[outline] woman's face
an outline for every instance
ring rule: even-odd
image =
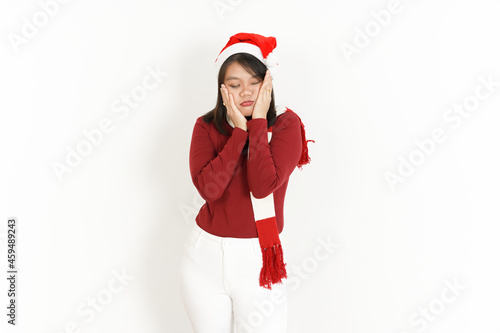
[[[232,95],[236,106],[244,116],[251,116],[252,114],[259,91],[262,84],[262,80],[246,71],[238,62],[232,62],[227,68],[224,80],[224,85],[227,87],[228,93]],[[244,103],[250,101],[253,103]]]

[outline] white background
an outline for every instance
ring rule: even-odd
[[[289,292],[289,332],[394,332],[499,332],[500,297],[498,258],[500,161],[498,157],[500,91],[499,2],[492,0],[316,1],[117,1],[4,1],[0,2],[1,42],[1,116],[0,121],[1,175],[0,282],[1,331],[57,333],[79,331],[65,328],[74,324],[82,332],[193,332],[180,299],[178,273],[183,243],[203,202],[191,181],[188,163],[190,140],[196,118],[214,107],[218,88],[212,63],[231,35],[242,31],[277,37],[279,70],[274,82],[278,102],[294,110],[305,124],[311,162],[291,175],[285,203],[285,229],[289,267],[299,267],[302,273],[293,274],[295,288]],[[8,217],[18,218],[18,326],[7,325],[6,228]],[[65,164],[69,151],[88,141],[83,132],[97,129],[104,118],[115,126],[71,170],[58,177],[53,163]],[[150,68],[168,73],[129,113],[114,112],[122,97],[138,91]],[[391,189],[385,174],[397,174],[403,159],[419,164]],[[447,137],[425,155],[415,141],[429,141],[437,128]],[[104,303],[90,320],[88,300],[99,296]],[[463,116],[453,112],[453,105],[479,102]],[[327,240],[341,244],[331,254],[318,247]],[[122,272],[129,276],[124,285],[114,281],[114,274]],[[52,17],[42,13],[45,3],[52,3]],[[483,86],[479,77],[493,81],[490,92]],[[107,290],[110,282],[122,290],[113,294]],[[342,47],[357,48],[350,56],[342,51]],[[453,294],[448,283],[461,286]]]

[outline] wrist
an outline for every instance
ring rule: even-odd
[[[252,119],[266,119],[266,116],[262,115],[252,115]]]

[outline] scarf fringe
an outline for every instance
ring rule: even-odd
[[[305,127],[300,118],[299,116],[299,118],[301,125],[302,145],[302,153],[297,166],[301,171],[304,164],[309,164],[311,160],[308,154],[308,150],[307,143],[310,142],[316,142],[313,140],[306,140]]]
[[[283,259],[283,252],[281,244],[276,244],[271,247],[265,248],[261,247],[262,253],[263,262],[263,266],[260,273],[260,278],[259,280],[260,286],[265,288],[270,289],[272,284],[281,283],[283,278],[287,278],[286,265]]]

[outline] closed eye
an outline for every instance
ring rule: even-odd
[[[234,88],[238,88],[240,86],[238,85],[234,86],[230,85],[230,87]],[[254,85],[261,83],[259,82],[261,81],[254,83],[251,84]]]

